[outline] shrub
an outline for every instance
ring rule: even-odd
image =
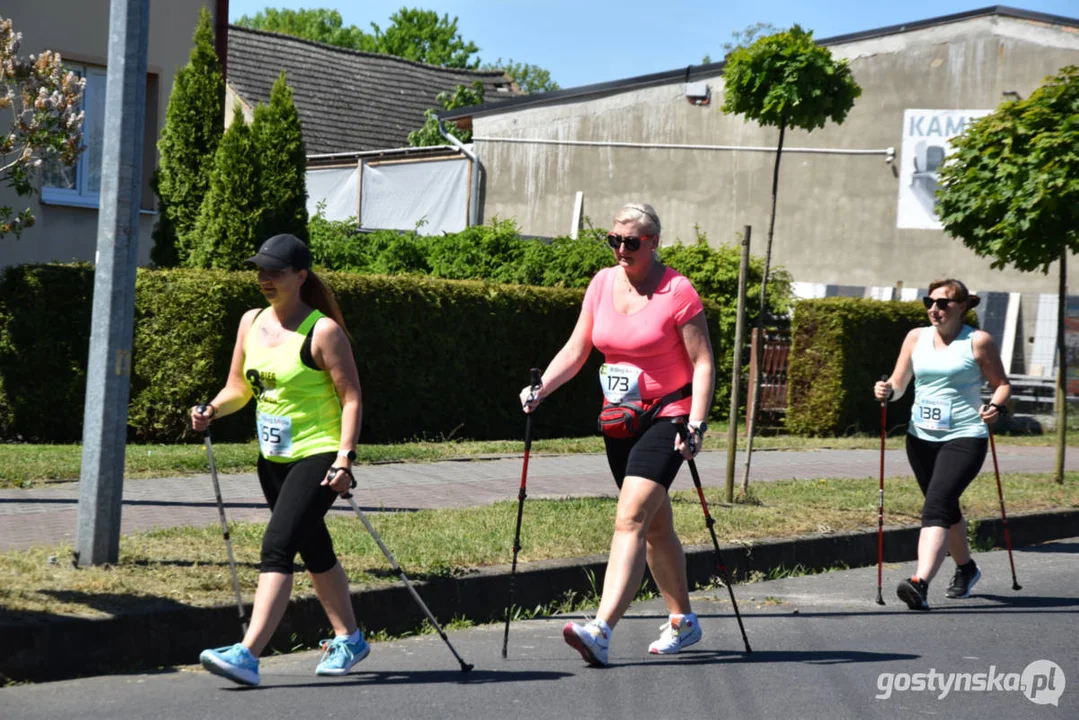
[[[891,373],[904,338],[910,330],[927,324],[925,310],[920,302],[890,302],[845,298],[801,300],[796,304],[792,325],[792,344],[788,374],[787,428],[796,434],[814,436],[840,435],[855,432],[879,432],[879,403],[872,397],[872,385],[884,375]],[[898,401],[888,404],[888,422],[890,429],[908,423],[914,393],[912,386]],[[969,312],[964,322],[977,327],[977,317]]]

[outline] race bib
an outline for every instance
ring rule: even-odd
[[[284,416],[276,416],[259,412],[257,420],[257,427],[261,452],[264,457],[292,457],[291,418]]]
[[[912,409],[912,420],[916,426],[926,430],[946,431],[951,429],[951,401],[944,400],[922,399]]]
[[[639,385],[640,378],[642,371],[637,367],[627,363],[608,364],[604,363],[599,370],[599,377],[605,398],[610,403],[617,403],[641,400]]]

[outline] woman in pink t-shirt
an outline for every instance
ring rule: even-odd
[[[600,271],[591,281],[573,334],[544,372],[539,390],[524,389],[520,395],[526,413],[580,371],[594,346],[604,354],[605,361],[599,375],[607,402],[665,400],[653,423],[637,437],[604,437],[607,455],[620,494],[601,603],[594,620],[584,625],[569,623],[563,628],[564,639],[592,665],[607,665],[610,632],[627,610],[642,580],[646,561],[671,614],[660,638],[649,646],[649,653],[674,654],[702,638],[697,618],[691,610],[683,548],[675,532],[668,490],[683,461],[699,453],[714,388],[714,363],[707,325],[699,295],[685,277],[660,263],[657,255],[661,226],[654,209],[648,204],[628,204],[616,215],[608,240],[618,264]]]

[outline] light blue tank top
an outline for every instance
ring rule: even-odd
[[[915,395],[908,432],[920,439],[939,442],[964,437],[988,437],[988,430],[978,413],[981,402],[980,390],[984,377],[974,357],[972,340],[975,329],[964,324],[955,339],[945,348],[938,349],[933,345],[938,331],[932,326],[922,329],[912,355],[913,370],[915,377]]]

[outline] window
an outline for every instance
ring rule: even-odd
[[[74,166],[68,167],[58,162],[48,164],[44,170],[41,198],[43,203],[98,207],[100,191],[106,83],[107,72],[104,68],[89,66],[72,65],[68,68],[86,80],[83,98],[84,119],[83,130],[83,142],[85,149]]]

